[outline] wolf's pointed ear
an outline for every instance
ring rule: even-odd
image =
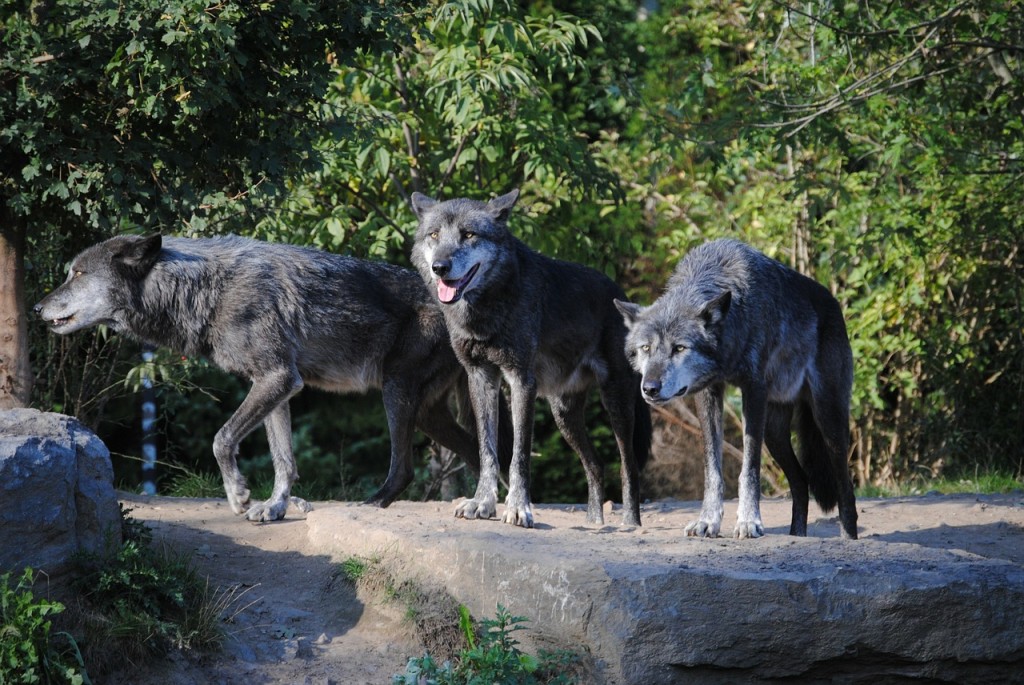
[[[118,261],[131,270],[141,274],[147,273],[158,257],[162,248],[162,236],[158,234],[142,237],[129,237],[114,254],[114,259]]]
[[[519,189],[514,189],[508,193],[493,199],[488,204],[488,208],[495,219],[499,221],[506,221],[519,196]]]
[[[705,304],[700,313],[706,327],[710,328],[720,323],[726,316],[731,305],[732,295],[732,291],[726,290]]]
[[[635,323],[637,318],[643,309],[637,304],[614,299],[614,304],[623,317],[627,329],[631,329]]]
[[[411,205],[416,215],[421,218],[425,212],[437,204],[437,200],[436,200],[418,192],[414,192],[411,197]]]

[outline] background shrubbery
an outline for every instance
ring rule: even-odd
[[[737,236],[826,284],[844,304],[856,358],[853,467],[858,485],[893,486],[916,478],[993,470],[1019,477],[1024,459],[1024,234],[1020,209],[1024,204],[1024,13],[1017,2],[993,0],[925,3],[631,2],[465,0],[394,5],[386,13],[375,3],[292,3],[303,19],[276,16],[279,5],[226,1],[216,13],[191,0],[138,4],[133,15],[113,5],[0,0],[0,210],[27,232],[26,302],[34,302],[61,280],[65,262],[81,247],[120,230],[160,230],[193,236],[230,232],[406,263],[414,221],[406,199],[414,189],[439,197],[488,195],[523,188],[513,228],[526,242],[548,254],[589,264],[618,279],[639,302],[654,300],[678,257],[704,239]],[[136,411],[127,370],[137,365],[137,346],[99,331],[59,339],[35,324],[30,332],[36,406],[75,414],[95,427],[116,453],[137,454]],[[361,497],[384,477],[388,439],[378,397],[334,397],[307,391],[293,402],[301,478],[330,496]],[[193,470],[213,470],[209,443],[246,388],[197,361],[165,355],[159,375],[164,458]],[[584,499],[582,474],[546,412],[538,415],[534,487],[537,500]],[[612,465],[614,445],[596,412],[590,426]],[[255,435],[242,449],[258,463],[266,447]],[[119,475],[130,487],[137,465],[121,459]],[[51,21],[32,20],[38,7],[49,8]]]

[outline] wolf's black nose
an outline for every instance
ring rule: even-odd
[[[656,397],[660,394],[662,387],[662,383],[658,380],[654,380],[644,379],[642,383],[642,391],[645,396],[650,397]]]
[[[32,310],[36,315],[40,315],[42,308],[42,303],[38,303],[33,306]]]
[[[450,260],[445,259],[443,260],[437,260],[432,263],[432,271],[439,277],[444,277],[450,272],[452,264]]]

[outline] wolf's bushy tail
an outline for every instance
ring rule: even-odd
[[[643,399],[640,389],[639,383],[637,383],[634,401],[634,419],[633,446],[638,468],[642,470],[650,455],[652,442],[652,420],[649,406]]]
[[[814,418],[810,405],[802,401],[796,406],[794,419],[798,441],[797,458],[807,478],[809,488],[819,506],[826,514],[837,506],[839,497],[836,474],[834,473],[832,456],[829,451],[829,447]]]

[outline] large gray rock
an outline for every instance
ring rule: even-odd
[[[72,417],[30,409],[0,410],[0,571],[19,571],[25,566],[44,571],[52,577],[67,571],[71,556],[78,552],[101,554],[116,549],[121,540],[120,513],[113,485],[113,473],[108,449],[98,437]]]
[[[524,530],[493,521],[453,520],[451,505],[396,503],[386,510],[356,506],[320,505],[306,517],[310,538],[316,547],[339,558],[353,554],[385,560],[398,578],[442,586],[477,617],[493,616],[496,603],[530,619],[525,635],[540,645],[566,646],[591,658],[593,671],[586,682],[613,685],[762,682],[867,683],[912,681],[975,683],[1024,682],[1024,495],[933,497],[859,501],[861,540],[840,540],[835,518],[812,519],[807,538],[788,537],[790,501],[761,501],[768,536],[754,540],[684,538],[683,525],[699,513],[699,502],[661,502],[644,505],[642,529],[585,526],[583,510],[535,504],[536,530]],[[726,521],[734,521],[736,502],[726,504]]]

